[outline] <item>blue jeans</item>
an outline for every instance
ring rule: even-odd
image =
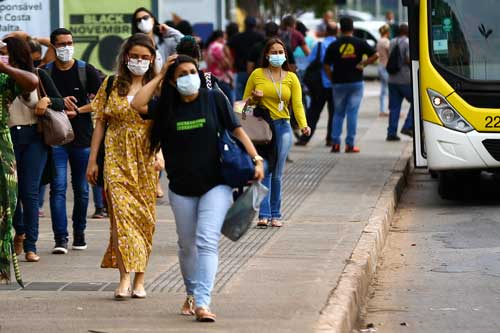
[[[382,113],[386,112],[386,100],[388,93],[388,84],[389,74],[387,71],[385,66],[381,64],[380,63],[378,67],[378,71],[380,82],[381,87],[380,96],[380,112]]]
[[[39,209],[42,209],[44,204],[44,200],[46,189],[46,185],[40,185],[39,190]]]
[[[238,72],[236,76],[235,93],[235,101],[239,101],[243,99],[243,97],[247,81],[250,75],[246,72]]]
[[[403,129],[413,129],[413,103],[412,88],[411,84],[397,84],[389,83],[389,117],[388,136],[393,136],[397,134],[398,125],[400,116],[402,102],[405,98],[410,104],[410,108],[403,126]]]
[[[221,234],[221,230],[225,216],[232,203],[232,189],[225,185],[219,185],[199,197],[181,196],[169,190],[169,199],[175,218],[178,241],[178,253],[181,270],[187,294],[194,295],[197,308],[201,306],[208,307],[211,301],[211,295],[218,267],[218,247]]]
[[[103,209],[104,207],[103,189],[101,186],[95,185],[96,186],[92,186],[93,198],[96,211],[98,209]]]
[[[68,159],[71,169],[71,179],[74,195],[74,204],[72,217],[73,223],[73,232],[76,234],[84,233],[86,226],[86,219],[89,197],[89,186],[86,177],[86,170],[89,158],[90,148],[83,148],[68,145],[64,146],[53,146],[53,157],[56,170],[56,174],[51,183],[50,190],[50,205],[52,221],[52,226],[55,241],[67,242],[68,237],[67,224],[66,201],[67,179],[67,169]]]
[[[269,192],[260,205],[259,218],[262,219],[281,219],[281,206],[282,192],[281,188],[282,178],[287,157],[292,145],[292,130],[289,121],[285,119],[279,119],[277,120],[273,120],[275,143],[277,147],[276,160],[274,168],[271,172],[267,172],[262,184],[266,186],[269,190]]]
[[[333,144],[340,144],[344,119],[347,117],[347,129],[346,144],[350,146],[354,146],[357,127],[358,114],[364,90],[364,84],[361,80],[360,82],[337,84],[333,84],[334,103],[335,111],[333,118],[332,131],[332,140]]]
[[[44,144],[36,126],[16,126],[10,129],[16,159],[18,179],[18,199],[13,221],[16,234],[25,234],[26,236],[23,245],[25,252],[31,251],[36,253],[36,243],[38,239],[39,218],[38,214],[39,204],[39,188],[43,172],[47,158],[48,147]]]

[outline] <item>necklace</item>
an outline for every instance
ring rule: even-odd
[[[276,91],[279,99],[278,110],[279,111],[283,111],[284,107],[284,102],[282,99],[282,71],[280,67],[279,87],[279,91],[275,81],[272,73],[270,69],[268,69],[268,71]]]

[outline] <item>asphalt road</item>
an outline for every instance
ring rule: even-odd
[[[466,195],[457,201],[444,201],[437,195],[437,182],[424,171],[416,171],[402,199],[383,253],[377,275],[372,284],[371,295],[361,324],[362,332],[388,333],[393,332],[454,332],[495,333],[500,332],[500,211],[498,206],[500,197],[500,181],[487,174],[482,174],[480,181],[466,184]],[[365,330],[372,325],[376,330]]]

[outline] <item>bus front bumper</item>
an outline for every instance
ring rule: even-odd
[[[448,129],[430,122],[423,121],[428,164],[429,169],[434,170],[454,170],[481,169],[500,168],[500,133],[480,133],[474,130],[468,133],[464,133]],[[484,140],[488,140],[489,144],[485,146]]]

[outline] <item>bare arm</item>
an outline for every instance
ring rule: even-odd
[[[248,154],[253,158],[258,155],[255,147],[245,132],[242,127],[238,127],[233,130],[232,134],[243,144]],[[264,177],[264,170],[262,161],[256,161],[254,180],[261,181]]]
[[[326,64],[324,64],[324,69],[329,80],[332,81],[332,71],[330,65]]]
[[[308,56],[310,53],[311,52],[307,44],[305,42],[302,46],[301,44],[301,48],[306,56]]]
[[[93,132],[91,143],[91,149],[88,163],[87,172],[87,179],[92,185],[96,184],[99,171],[97,164],[97,157],[100,145],[104,137],[105,125],[105,121],[101,119],[97,119],[96,122],[95,128]]]
[[[147,107],[149,102],[152,98],[160,85],[162,81],[162,77],[163,76],[159,75],[142,87],[136,94],[133,99],[131,103],[132,108],[133,108],[142,114],[146,114],[148,110]]]
[[[0,62],[0,71],[8,75],[21,87],[23,91],[32,91],[37,88],[39,81],[37,75],[33,73],[12,67],[12,66]]]

